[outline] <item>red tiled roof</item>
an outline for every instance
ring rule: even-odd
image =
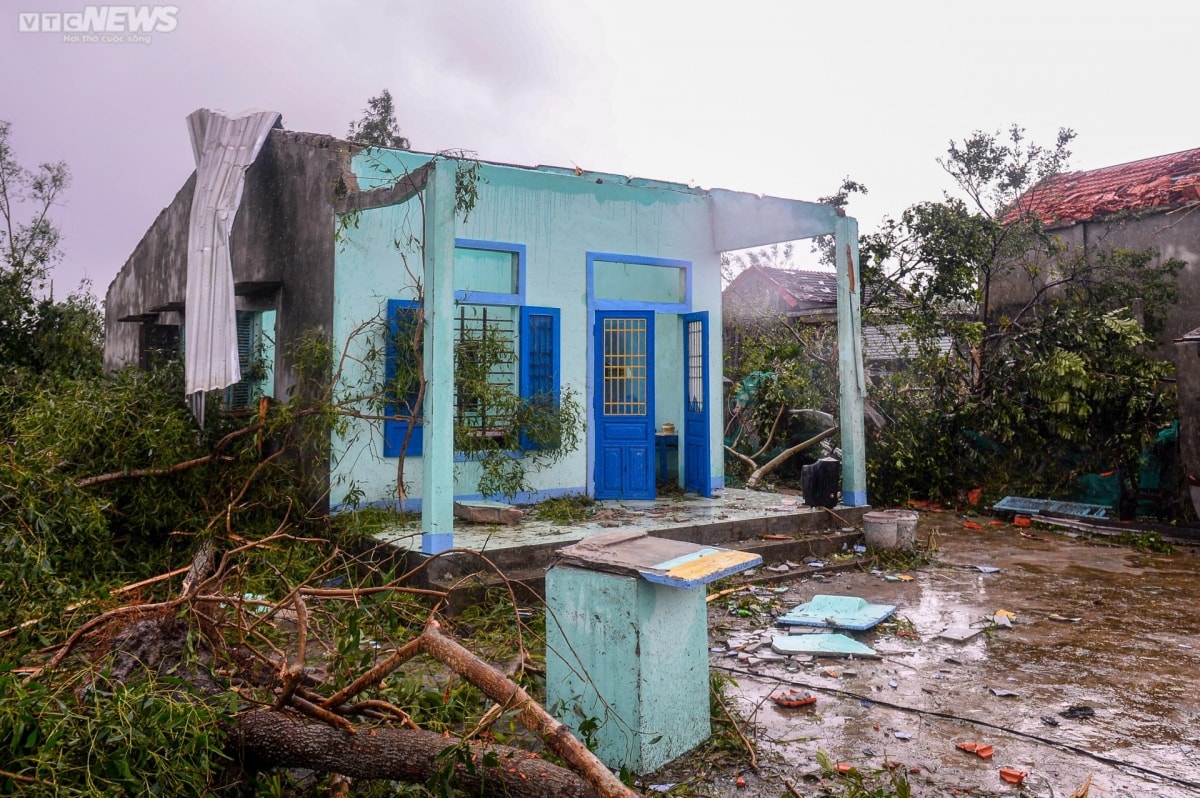
[[[1038,216],[1048,226],[1064,226],[1117,213],[1179,207],[1200,200],[1200,148],[1088,171],[1066,173],[1050,177],[1025,194],[1019,202],[1021,208]]]

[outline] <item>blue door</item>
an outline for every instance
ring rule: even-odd
[[[708,315],[707,311],[683,315],[684,332],[683,340],[684,388],[683,456],[684,488],[704,496],[711,496],[711,434],[709,414],[709,370]]]
[[[596,312],[595,339],[594,413],[596,450],[594,479],[595,497],[599,499],[653,499],[655,495],[654,448],[654,413],[653,312]]]

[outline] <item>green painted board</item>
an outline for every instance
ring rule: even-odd
[[[772,637],[771,648],[782,655],[804,654],[828,657],[846,657],[853,656],[874,658],[879,656],[874,649],[842,634],[830,633],[807,634]]]
[[[872,604],[859,597],[847,596],[815,595],[808,603],[802,604],[778,618],[776,622],[781,625],[805,626],[863,631],[873,627],[894,613],[896,609],[895,605]]]

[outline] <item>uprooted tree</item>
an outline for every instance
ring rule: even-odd
[[[325,434],[387,392],[380,381],[363,393],[343,394],[339,385],[347,355],[336,356],[318,335],[297,342],[298,389],[287,402],[260,403],[256,413],[224,413],[213,395],[201,429],[183,401],[182,370],[176,361],[149,371],[66,375],[50,390],[34,391],[8,412],[0,451],[0,792],[33,795],[158,794],[296,794],[354,785],[354,794],[393,793],[392,781],[415,782],[443,794],[456,790],[499,795],[628,795],[628,790],[531,697],[538,684],[537,618],[526,620],[510,591],[451,621],[439,617],[445,593],[413,586],[414,574],[377,555],[368,532],[397,518],[367,510],[330,519],[311,494],[303,438],[315,429]],[[368,321],[359,330],[378,330],[380,323]]]
[[[290,778],[285,769],[302,768],[313,775],[287,788],[301,791],[336,778],[356,781],[355,794],[371,794],[370,782],[409,781],[496,795],[629,795],[625,787],[529,695],[538,670],[526,640],[533,634],[508,593],[455,620],[476,653],[449,636],[438,612],[445,593],[411,586],[413,574],[376,560],[362,533],[374,514],[331,521],[303,505],[304,488],[288,455],[298,419],[329,411],[309,398],[242,419],[210,413],[211,429],[199,430],[182,400],[178,366],[155,372],[128,372],[34,400],[16,416],[2,465],[0,601],[0,742],[6,753],[0,772],[0,791],[34,795],[274,793]],[[509,663],[506,674],[488,662]]]

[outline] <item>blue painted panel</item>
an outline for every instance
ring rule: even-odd
[[[401,354],[396,345],[400,336],[415,325],[415,312],[421,303],[410,300],[390,299],[387,303],[387,314],[389,335],[385,344],[385,379],[389,385],[396,377],[397,362]],[[398,457],[409,425],[409,421],[385,420],[383,424],[384,439],[383,444],[384,457]],[[404,397],[394,397],[395,401],[389,402],[385,408],[385,415],[407,414],[416,401],[416,393]],[[409,456],[420,456],[423,451],[423,426],[419,423],[412,431],[405,454]]]
[[[684,489],[711,498],[711,458],[708,311],[683,315],[683,351],[684,443]]]
[[[612,312],[597,312],[594,333],[594,416],[596,423],[595,497],[601,499],[652,499],[655,495],[654,466],[654,314],[649,312]],[[613,322],[611,335],[605,335],[606,322]]]

